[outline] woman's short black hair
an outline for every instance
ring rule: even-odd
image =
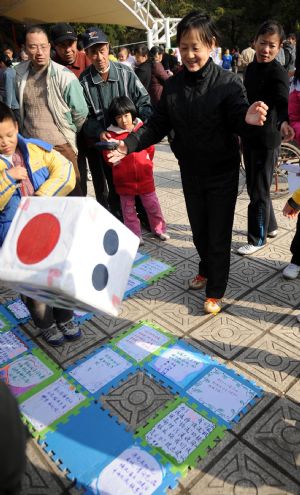
[[[154,58],[157,54],[161,55],[164,54],[164,49],[160,46],[154,46],[150,49],[149,54],[150,58],[153,59],[154,59]]]
[[[278,35],[281,44],[283,42],[285,38],[285,34],[283,28],[281,24],[275,20],[267,20],[262,23],[259,27],[255,35],[254,40],[255,41],[257,41],[258,37],[265,34],[274,35],[274,34]]]
[[[214,42],[218,47],[220,44],[220,37],[215,25],[211,17],[207,14],[200,11],[192,11],[183,18],[179,23],[177,27],[177,45],[180,46],[181,37],[189,31],[193,29],[198,31],[200,40],[207,46],[211,46]]]
[[[134,52],[134,53],[140,55],[144,57],[146,56],[149,57],[149,50],[147,46],[143,44],[136,46]]]
[[[135,106],[131,99],[126,96],[120,96],[122,97],[117,97],[113,99],[108,109],[110,121],[115,125],[117,125],[116,118],[117,116],[127,114],[125,113],[129,113],[133,116],[132,117],[133,122],[136,119],[137,115],[137,111]]]
[[[0,123],[1,123],[7,120],[10,120],[13,121],[16,125],[17,121],[14,112],[5,104],[2,102],[0,102]]]

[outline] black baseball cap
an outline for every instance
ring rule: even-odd
[[[86,49],[96,44],[101,43],[105,44],[109,42],[104,32],[100,29],[96,27],[89,27],[82,35],[82,40],[84,49]]]
[[[59,23],[52,27],[51,32],[51,39],[54,45],[62,42],[68,40],[77,40],[77,36],[72,26],[68,24],[63,23]]]

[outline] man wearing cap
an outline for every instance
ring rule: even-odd
[[[79,78],[80,74],[84,70],[91,64],[84,51],[79,51],[77,48],[77,36],[72,26],[64,23],[59,23],[51,28],[51,39],[57,55],[52,59],[56,62],[67,67]]]
[[[91,64],[80,76],[80,81],[82,85],[89,110],[88,118],[84,125],[83,130],[90,142],[89,161],[97,201],[110,210],[115,216],[120,217],[120,200],[114,189],[111,168],[104,162],[101,152],[92,145],[99,140],[106,140],[106,130],[111,123],[108,116],[108,109],[113,98],[120,96],[128,96],[136,106],[139,117],[144,121],[148,119],[152,112],[149,94],[131,68],[123,64],[109,60],[109,43],[105,33],[96,27],[91,27],[82,34],[83,45]]]
[[[56,54],[53,60],[59,64],[63,65],[72,71],[74,75],[78,78],[83,70],[84,70],[91,64],[84,51],[79,51],[77,48],[77,36],[72,26],[65,23],[58,23],[52,27],[50,35]],[[86,145],[82,130],[77,135],[77,142],[78,154],[77,159],[80,176],[80,184],[83,196],[87,196],[87,164]]]
[[[41,26],[33,26],[27,30],[25,40],[25,48],[30,60],[16,66],[16,92],[20,107],[21,133],[26,137],[37,138],[50,143],[58,151],[73,163],[79,185],[80,175],[78,170],[77,159],[76,133],[81,129],[88,113],[87,106],[80,83],[73,73],[69,69],[50,60],[50,45],[46,31]],[[79,186],[73,191],[74,195],[82,195]]]

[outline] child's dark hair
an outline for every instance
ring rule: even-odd
[[[1,123],[5,121],[10,120],[14,122],[16,125],[17,121],[14,112],[5,104],[2,102],[0,102],[0,123]]]
[[[150,49],[149,54],[150,58],[153,60],[154,60],[154,58],[157,54],[162,55],[164,54],[164,49],[160,46],[154,46]]]
[[[137,46],[134,51],[135,55],[137,54],[142,56],[145,57],[145,56],[149,57],[149,50],[147,46],[143,44]]]
[[[207,46],[211,46],[214,42],[218,47],[220,44],[220,36],[212,19],[208,14],[198,11],[192,11],[183,18],[179,23],[177,27],[177,44],[179,47],[182,36],[192,29],[198,30],[200,41]]]
[[[6,54],[2,53],[0,53],[0,63],[4,63],[6,67],[11,67],[13,63],[13,62]]]
[[[280,41],[280,45],[284,40],[285,38],[285,34],[283,28],[281,24],[275,20],[268,20],[264,22],[263,22],[258,29],[255,36],[254,41],[258,41],[257,40],[259,36],[268,34],[269,35],[278,35]]]
[[[126,96],[122,96],[120,97],[114,98],[111,103],[108,110],[109,114],[110,121],[115,125],[117,125],[116,118],[117,116],[127,114],[125,113],[129,113],[133,116],[132,117],[133,122],[136,119],[137,115],[137,111],[135,106],[131,99]]]

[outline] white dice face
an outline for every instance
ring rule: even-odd
[[[52,306],[73,308],[116,315],[125,291],[130,271],[140,240],[111,214],[91,198],[34,198],[23,198],[4,243],[0,257],[0,279],[7,285],[35,299],[42,300]]]

